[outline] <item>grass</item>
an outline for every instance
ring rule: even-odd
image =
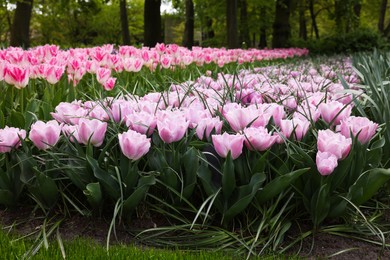
[[[145,248],[141,246],[120,244],[111,246],[109,251],[107,252],[104,246],[92,240],[88,240],[84,238],[78,238],[71,241],[63,241],[63,251],[57,242],[50,242],[48,249],[41,248],[32,259],[61,259],[66,257],[68,259],[174,259],[178,260],[183,259],[233,259],[242,258],[230,252],[218,251],[191,251]],[[26,258],[26,254],[34,244],[33,240],[25,238],[21,239],[12,234],[8,234],[0,229],[0,237],[1,259],[22,259]],[[259,259],[287,259],[288,257],[284,255],[269,255],[256,258]],[[297,256],[295,259],[299,259]]]

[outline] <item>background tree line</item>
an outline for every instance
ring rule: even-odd
[[[390,34],[390,19],[387,11],[390,7],[387,0],[239,0],[74,0],[0,0],[0,41],[3,46],[19,46],[26,47],[49,43],[58,44],[64,47],[89,46],[109,43],[141,46],[153,46],[158,42],[177,43],[190,48],[195,45],[235,48],[257,47],[259,48],[296,46],[322,49],[331,48],[340,48],[340,44],[347,45],[353,42],[352,46],[343,46],[347,49],[351,48],[368,47],[385,44]],[[161,13],[160,9],[162,1],[173,4],[174,13]]]

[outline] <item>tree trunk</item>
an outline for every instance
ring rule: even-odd
[[[251,43],[249,33],[248,19],[247,4],[247,0],[240,0],[240,43],[246,47],[250,47],[251,45]]]
[[[122,35],[123,45],[130,45],[130,35],[128,22],[127,7],[126,0],[120,0],[120,15],[121,27]]]
[[[314,0],[309,0],[309,8],[312,24],[312,29],[314,30],[315,36],[318,41],[319,38],[319,32],[318,27],[316,21],[316,16],[314,12]]]
[[[382,0],[381,2],[379,18],[378,23],[378,29],[382,34],[384,31],[384,25],[386,12],[387,4],[388,1],[386,0]]]
[[[275,13],[275,17],[273,25],[273,34],[272,47],[275,48],[280,48],[287,47],[291,32],[290,22],[289,21],[290,11],[292,4],[292,0],[277,0],[276,3]]]
[[[183,46],[190,48],[194,45],[194,5],[192,0],[185,0],[185,25],[183,41]]]
[[[260,7],[260,38],[259,42],[258,47],[262,49],[267,47],[267,46],[266,23],[267,15],[266,17],[267,12],[265,11],[267,11],[265,6],[261,6],[263,7]]]
[[[359,28],[360,24],[360,18],[362,5],[360,1],[357,1],[353,6],[354,17],[353,18],[353,29],[355,30]]]
[[[162,42],[161,31],[161,14],[160,12],[161,0],[145,0],[144,7],[144,45],[148,47],[154,47],[157,43]]]
[[[22,1],[17,1],[13,21],[11,32],[11,36],[10,43],[11,46],[20,46],[24,48],[28,48],[30,44],[29,40],[29,35],[30,23],[32,12],[33,0],[26,0]]]
[[[299,3],[299,37],[305,40],[306,42],[307,38],[307,30],[306,23],[305,10],[306,12],[305,0],[301,0]]]
[[[227,27],[227,44],[229,49],[239,48],[238,35],[237,14],[237,9],[238,11],[237,4],[237,0],[226,0],[227,4],[226,3],[227,9],[226,17]]]

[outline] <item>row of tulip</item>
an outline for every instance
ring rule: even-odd
[[[26,184],[34,198],[41,198],[49,208],[55,203],[53,194],[76,186],[92,206],[102,208],[103,198],[115,203],[119,199],[126,215],[134,208],[157,182],[163,184],[167,198],[171,198],[178,194],[186,199],[196,200],[197,189],[208,198],[213,197],[213,205],[222,217],[224,225],[229,225],[235,216],[257,203],[263,205],[288,190],[291,195],[297,189],[298,207],[304,207],[310,214],[315,225],[320,225],[325,218],[345,215],[347,204],[345,198],[358,205],[369,199],[390,176],[387,171],[379,168],[383,143],[378,132],[378,125],[367,118],[352,115],[354,111],[354,102],[358,102],[363,90],[359,89],[358,80],[351,67],[350,61],[346,60],[315,67],[311,62],[304,62],[299,65],[261,68],[241,71],[236,75],[218,74],[216,79],[206,75],[192,81],[171,85],[170,90],[162,93],[150,93],[144,96],[126,95],[94,101],[61,102],[51,114],[54,119],[45,123],[39,120],[32,124],[28,136],[25,130],[9,127],[0,130],[0,152],[5,153],[2,158],[2,180],[0,184],[1,203],[11,204]],[[346,92],[334,71],[342,73],[353,91]],[[21,187],[15,190],[15,184],[9,185],[10,180],[15,180],[15,171],[19,171]],[[13,163],[7,161],[12,160],[14,152],[18,155]],[[59,189],[60,182],[67,188]],[[64,183],[64,178],[73,184]],[[178,204],[181,199],[171,201]]]
[[[296,48],[263,50],[253,49],[246,50],[240,49],[223,49],[195,47],[191,50],[174,44],[166,45],[162,43],[152,48],[145,47],[138,49],[132,46],[121,46],[115,50],[113,45],[105,45],[101,47],[71,49],[67,50],[60,50],[58,46],[52,45],[41,46],[25,51],[19,48],[11,47],[0,51],[0,79],[17,88],[22,88],[26,87],[30,79],[38,78],[46,80],[49,84],[56,84],[65,73],[68,78],[69,82],[73,82],[73,86],[76,86],[86,73],[96,74],[97,81],[107,90],[112,90],[115,85],[116,78],[111,75],[114,70],[117,74],[123,71],[132,72],[139,72],[144,66],[154,71],[157,67],[167,69],[184,68],[191,64],[201,65],[213,63],[221,67],[229,63],[248,63],[257,61],[288,58],[307,55],[309,50]]]

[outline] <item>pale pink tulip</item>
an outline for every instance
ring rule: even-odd
[[[250,150],[264,151],[270,148],[276,141],[278,137],[274,135],[270,135],[267,130],[266,128],[262,127],[254,128],[256,127],[251,127],[244,129],[245,143],[246,147]]]
[[[142,111],[140,112],[136,112],[129,114],[125,116],[126,124],[129,128],[141,134],[145,134],[145,135],[149,136],[153,133],[155,129],[157,124],[157,120],[155,116],[152,114]]]
[[[179,111],[171,112],[165,111],[167,112],[158,114],[157,121],[157,127],[159,135],[165,143],[170,143],[178,141],[183,138],[188,128],[189,124],[185,117],[184,113]]]
[[[208,138],[213,130],[215,130],[215,134],[220,134],[222,129],[223,123],[219,118],[202,118],[204,119],[199,120],[197,125],[196,130],[197,137],[201,140],[205,137]]]
[[[48,82],[49,83],[54,85],[55,84],[59,81],[64,73],[65,68],[62,66],[47,66],[45,71],[44,72],[44,77]]]
[[[128,131],[122,134],[118,134],[119,143],[122,153],[128,158],[132,160],[137,160],[139,159],[148,152],[151,146],[151,139],[146,137],[146,136],[137,132],[132,130],[128,130]]]
[[[37,148],[41,150],[45,150],[55,145],[58,141],[60,137],[61,129],[61,125],[59,125],[57,121],[53,120],[52,120],[45,123],[42,121],[38,121],[31,125],[31,129],[29,134],[29,138],[34,144]]]
[[[325,130],[318,130],[317,145],[318,151],[322,152],[326,152],[330,153],[334,155],[339,159],[343,159],[347,157],[350,151],[352,144],[352,140],[351,138],[347,138],[341,134],[340,133],[336,133],[332,131],[329,129]]]
[[[238,158],[241,154],[243,149],[243,145],[245,137],[242,135],[238,134],[232,135],[225,132],[221,135],[212,135],[212,142],[215,149],[215,150],[220,157],[225,158],[226,158],[229,152],[230,152],[233,159],[234,159]]]
[[[305,136],[310,126],[310,121],[303,119],[295,117],[296,118],[283,120],[282,119],[280,124],[281,132],[286,138],[290,138],[291,134],[295,133],[294,134],[294,139],[300,141]]]
[[[81,118],[78,123],[77,128],[79,140],[78,141],[86,145],[90,143],[94,146],[98,147],[101,146],[104,140],[105,135],[107,128],[107,123],[96,119],[90,119],[92,120]]]
[[[333,122],[333,125],[337,125],[341,122],[340,121],[350,116],[352,108],[350,105],[345,105],[340,102],[336,101],[332,101],[325,103],[321,103],[318,108],[320,112],[322,118],[325,122],[329,124],[329,123]]]
[[[365,144],[369,142],[374,135],[378,127],[378,124],[373,122],[367,118],[363,117],[359,117],[351,116],[341,121],[341,123],[339,127],[340,131],[340,133],[346,137],[350,137],[351,133],[353,137],[357,136],[360,143]]]
[[[55,110],[56,111],[51,113],[52,117],[60,123],[77,124],[80,118],[84,118],[87,114],[88,110],[81,106],[79,102],[75,102],[69,103],[65,102],[61,102],[55,109]]]
[[[338,165],[338,158],[333,154],[328,152],[324,152],[318,151],[316,155],[316,162],[317,168],[321,175],[330,175]]]
[[[4,153],[9,152],[14,148],[20,147],[21,143],[21,139],[25,139],[26,137],[26,131],[22,129],[11,127],[6,126],[4,129],[0,129],[0,153]]]

